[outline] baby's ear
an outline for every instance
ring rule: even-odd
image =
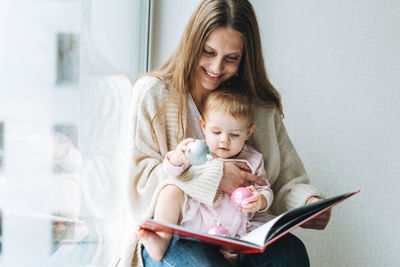
[[[246,137],[246,140],[249,138],[254,131],[255,129],[255,124],[252,124],[248,129]]]
[[[205,121],[202,117],[199,119],[199,123],[202,129],[204,135],[205,135],[205,131],[206,123]]]

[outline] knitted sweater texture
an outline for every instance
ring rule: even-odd
[[[133,157],[129,192],[130,210],[135,222],[139,223],[141,219],[152,217],[158,194],[161,188],[167,184],[175,184],[194,199],[209,205],[213,202],[223,171],[223,161],[209,161],[202,165],[193,166],[178,177],[168,176],[163,170],[162,162],[167,152],[174,149],[177,145],[178,113],[178,97],[168,98],[166,113],[156,121],[154,129],[158,143],[152,139],[151,130],[151,120],[161,107],[168,94],[173,92],[173,88],[167,88],[165,84],[157,78],[149,76],[145,76],[136,81],[133,90],[133,136],[132,151]],[[321,196],[309,182],[309,178],[299,157],[288,136],[279,111],[275,108],[258,105],[255,110],[255,121],[256,129],[247,143],[263,155],[265,169],[267,178],[274,193],[275,198],[270,209],[272,213],[276,215],[303,204],[312,196]],[[131,232],[127,234],[130,240],[125,252],[125,257],[121,260],[122,266],[142,266],[140,247],[134,237],[134,225]],[[186,103],[183,112],[183,118],[186,118]],[[184,129],[187,122],[184,120]]]

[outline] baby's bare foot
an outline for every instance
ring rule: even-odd
[[[168,247],[170,239],[170,237],[165,237],[158,234],[154,232],[142,229],[138,229],[136,232],[136,237],[139,239],[146,249],[148,253],[154,260],[161,261]]]

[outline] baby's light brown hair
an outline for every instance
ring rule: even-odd
[[[204,107],[203,114],[203,119],[211,112],[222,112],[230,115],[236,119],[239,118],[246,118],[249,120],[249,124],[254,124],[254,113],[253,106],[250,100],[249,96],[244,93],[236,91],[232,89],[227,89],[219,89],[210,93],[206,100]]]

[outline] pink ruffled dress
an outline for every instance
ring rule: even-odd
[[[186,194],[182,212],[182,219],[180,225],[190,229],[207,232],[210,227],[214,225],[219,224],[226,229],[231,237],[239,237],[254,229],[273,217],[267,212],[273,200],[273,194],[267,181],[264,166],[262,155],[254,149],[246,145],[235,159],[213,159],[211,160],[234,161],[238,161],[245,162],[250,168],[252,173],[262,178],[267,182],[267,186],[254,185],[258,192],[264,195],[267,200],[267,205],[265,209],[254,213],[245,213],[236,209],[232,204],[229,195],[219,190],[217,200],[210,206],[200,202]],[[166,156],[163,163],[164,171],[169,174],[174,176],[178,176],[188,168],[190,167],[190,164],[185,164],[181,166],[174,166],[168,161],[170,151]]]

